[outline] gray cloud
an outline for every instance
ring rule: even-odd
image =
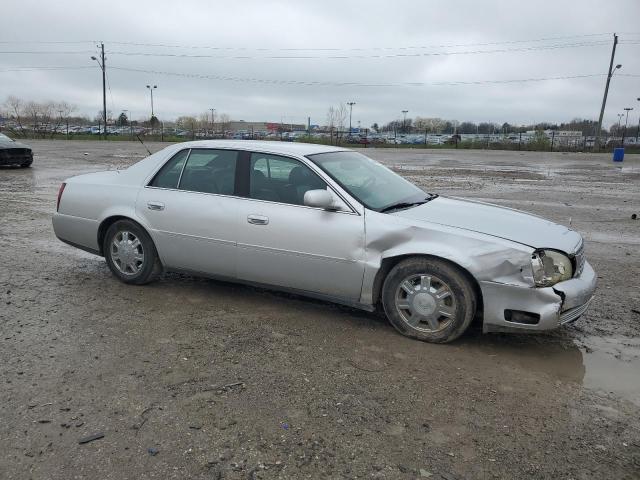
[[[619,74],[640,75],[640,29],[636,26],[640,11],[638,0],[622,0],[613,5],[602,1],[524,2],[477,1],[385,2],[286,2],[282,1],[200,2],[112,1],[106,4],[64,1],[50,2],[29,1],[2,3],[2,41],[89,41],[76,44],[1,43],[0,51],[95,51],[95,41],[105,40],[109,77],[108,108],[116,112],[128,108],[136,119],[150,115],[147,83],[157,83],[156,112],[164,118],[203,112],[212,107],[237,119],[279,121],[305,123],[308,115],[314,123],[324,123],[328,105],[355,100],[353,119],[367,125],[399,118],[401,109],[409,109],[409,116],[435,116],[465,120],[521,123],[568,120],[573,117],[597,118],[605,80],[603,76],[524,83],[435,85],[444,82],[467,82],[556,77],[606,73],[611,43],[611,35],[575,37],[541,42],[486,45],[477,44],[621,32],[616,62],[624,65]],[[37,55],[0,53],[0,100],[11,94],[32,100],[66,100],[78,106],[78,111],[94,116],[101,108],[101,79],[99,69],[6,71],[13,68],[50,66],[91,67],[90,53]],[[616,75],[612,82],[605,123],[612,124],[625,106],[634,106],[633,120],[640,109],[640,77]],[[399,84],[415,81],[423,86],[300,85],[194,78],[119,70],[108,67],[245,79],[367,84]],[[382,58],[329,58],[265,59],[269,56],[349,56],[402,55],[499,49],[510,51],[476,54],[401,56]],[[115,52],[208,55],[222,57],[249,56],[254,58],[195,58],[121,55]],[[210,46],[220,49],[154,47],[117,44],[113,42]],[[517,51],[522,47],[562,45],[567,43],[588,45],[543,50]],[[440,45],[474,44],[457,48]]]

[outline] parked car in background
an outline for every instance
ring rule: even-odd
[[[584,256],[583,238],[576,232],[536,216],[511,209],[427,193],[374,160],[345,148],[299,143],[232,141],[198,141],[172,145],[124,170],[85,174],[68,179],[61,185],[53,224],[56,236],[66,243],[105,257],[112,274],[127,284],[148,284],[164,270],[184,272],[275,288],[338,302],[371,311],[381,306],[392,325],[404,335],[431,342],[445,343],[459,337],[476,317],[482,319],[484,331],[538,331],[556,328],[581,316],[590,304],[596,285],[596,275]]]
[[[33,161],[33,153],[31,148],[24,144],[18,142],[1,133],[0,134],[0,165],[13,165],[25,168],[31,166]]]

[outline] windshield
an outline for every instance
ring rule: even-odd
[[[368,208],[373,210],[380,211],[395,204],[419,202],[424,200],[426,196],[425,192],[379,163],[359,153],[351,151],[336,152],[308,155],[310,159],[321,168],[355,198]]]
[[[0,142],[12,142],[14,141],[7,136],[1,133],[0,134]]]

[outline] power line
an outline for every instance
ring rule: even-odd
[[[276,60],[281,59],[362,59],[391,58],[466,55],[500,53],[537,51],[587,47],[604,45],[608,45],[608,41],[594,41],[587,42],[508,48],[436,52],[396,53],[392,54],[320,55],[269,55],[263,56],[241,55],[186,54],[182,53],[140,52],[118,51],[108,51],[112,55],[158,57],[233,59],[251,59],[255,60],[266,59]],[[52,50],[46,51],[24,50],[22,51],[0,51],[0,54],[42,54],[49,55],[53,54],[70,55],[94,53],[90,50],[76,51],[56,51]]]
[[[85,50],[83,51],[0,51],[0,54],[59,54],[63,55],[70,54],[68,55],[79,54],[89,54],[94,53],[94,50]]]
[[[513,44],[563,40],[592,37],[609,36],[611,33],[597,33],[595,34],[587,34],[528,39],[488,42],[477,42],[454,44],[438,44],[415,46],[403,46],[359,47],[323,47],[319,48],[315,47],[265,47],[261,48],[249,47],[227,47],[203,45],[166,44],[130,42],[120,41],[109,41],[104,43],[120,45],[167,48],[202,49],[236,51],[358,51],[381,50],[404,50],[434,48],[450,48],[476,46],[506,45]]]
[[[92,40],[74,41],[39,41],[25,40],[27,41],[21,40],[16,40],[12,41],[0,41],[0,44],[69,44],[100,43]]]
[[[447,48],[477,46],[506,45],[513,44],[565,40],[606,36],[610,36],[612,32],[581,34],[525,39],[485,42],[474,42],[454,44],[438,44],[415,46],[388,46],[366,47],[273,47],[256,48],[252,47],[227,47],[203,45],[193,45],[120,41],[103,41],[108,44],[171,48],[204,49],[223,50],[235,50],[272,51],[276,50],[285,51],[352,51],[385,50],[421,49],[430,48]],[[16,40],[10,41],[0,41],[0,44],[71,44],[100,43],[100,41],[92,40],[62,41]],[[627,32],[626,35],[640,35],[640,32]]]
[[[419,82],[374,83],[352,82],[314,81],[280,79],[267,79],[225,76],[195,73],[170,72],[165,71],[138,69],[125,67],[111,66],[110,69],[125,71],[191,78],[250,83],[278,84],[312,86],[351,86],[374,87],[429,86],[479,85],[486,84],[516,83],[533,82],[600,77],[607,74],[583,74],[548,77],[541,77],[517,79],[493,80],[465,81]],[[94,66],[42,66],[40,67],[23,67],[0,70],[0,73],[22,71],[90,69]],[[616,77],[640,77],[640,74],[618,73]],[[107,88],[111,91],[110,84]]]
[[[310,59],[369,59],[392,58],[403,58],[437,56],[465,55],[499,53],[551,50],[569,48],[575,48],[595,46],[608,45],[607,41],[598,41],[596,42],[588,42],[568,44],[546,45],[543,46],[508,48],[481,50],[451,51],[447,52],[423,52],[407,53],[360,55],[326,55],[322,56],[314,55],[271,55],[263,56],[241,55],[186,54],[182,53],[128,52],[126,51],[109,51],[108,53],[112,55],[152,57],[195,58],[226,59],[257,60]]]
[[[556,80],[563,80],[599,77],[605,76],[605,74],[585,74],[549,77],[516,79],[496,80],[462,81],[422,82],[400,82],[378,83],[346,82],[322,81],[291,80],[285,79],[268,79],[214,75],[195,73],[172,72],[131,68],[125,67],[111,66],[110,69],[131,72],[199,79],[225,81],[243,83],[254,83],[278,85],[317,86],[326,86],[347,87],[351,86],[362,87],[407,87],[440,86],[473,85],[537,82]]]
[[[44,70],[67,70],[82,69],[86,69],[95,68],[92,66],[49,66],[33,67],[20,67],[5,69],[1,69],[0,73],[9,72],[33,71]]]

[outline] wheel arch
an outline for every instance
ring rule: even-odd
[[[460,272],[469,282],[473,289],[476,299],[476,318],[481,320],[484,308],[482,292],[479,284],[477,280],[470,271],[459,264],[447,258],[434,255],[406,253],[383,258],[374,279],[372,293],[372,298],[374,306],[379,306],[381,302],[382,292],[384,281],[391,270],[400,262],[406,259],[413,258],[421,258],[438,260],[446,263]]]
[[[109,228],[116,222],[121,220],[125,220],[133,222],[146,232],[149,237],[153,243],[157,252],[157,247],[155,246],[155,242],[149,231],[145,226],[135,219],[125,215],[112,215],[103,219],[99,225],[97,235],[97,239],[99,250],[99,254],[104,257],[104,250],[103,245],[105,236]]]

